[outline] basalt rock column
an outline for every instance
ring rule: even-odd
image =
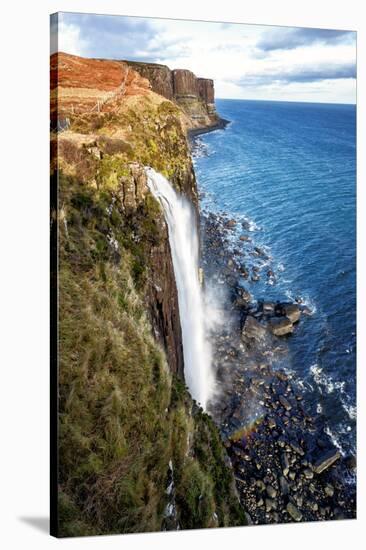
[[[207,109],[207,113],[210,115],[216,115],[215,103],[214,94],[214,81],[211,79],[202,78],[198,78],[197,81],[198,92],[199,96],[205,104]]]

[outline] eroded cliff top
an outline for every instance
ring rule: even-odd
[[[115,112],[122,103],[128,102],[129,98],[147,96],[157,103],[164,98],[177,104],[188,117],[187,126],[192,128],[213,125],[218,119],[214,105],[214,85],[212,79],[197,78],[191,71],[179,69],[171,71],[167,66],[151,63],[135,62],[84,58],[60,52],[52,55],[50,65],[51,95],[51,119],[54,123],[57,120],[88,113]],[[156,93],[161,99],[154,97]]]
[[[90,112],[94,109],[97,113],[99,101],[99,110],[106,112],[113,110],[115,106],[114,100],[120,95],[127,97],[145,95],[149,93],[151,87],[149,81],[133,70],[125,62],[84,58],[60,52],[51,56],[50,65],[51,109],[51,118],[56,118],[58,109],[58,116]]]

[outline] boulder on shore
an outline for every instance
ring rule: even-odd
[[[323,471],[327,469],[337,461],[340,457],[341,456],[339,451],[335,448],[328,451],[323,454],[314,462],[313,467],[314,472],[318,474],[322,473]]]
[[[283,310],[286,317],[293,323],[295,323],[299,321],[301,314],[301,310],[299,306],[295,304],[288,304],[283,307]]]
[[[245,320],[244,325],[242,331],[242,337],[256,340],[260,340],[264,337],[266,332],[266,328],[262,325],[253,317],[248,315]]]
[[[302,517],[302,514],[291,501],[287,505],[286,509],[288,513],[292,518],[295,521],[301,521]]]
[[[262,309],[264,314],[268,314],[273,315],[275,311],[275,303],[273,302],[263,302],[262,305]]]
[[[293,325],[290,319],[286,317],[284,318],[274,318],[270,320],[269,325],[272,333],[277,336],[282,336],[287,334],[291,334],[293,331]]]

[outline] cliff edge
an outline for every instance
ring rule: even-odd
[[[219,124],[221,120],[216,111],[215,103],[214,80],[205,78],[198,78],[192,71],[180,69],[170,70],[167,66],[158,64],[126,61],[127,64],[149,81],[152,90],[168,99],[177,103],[190,118],[192,128],[199,128],[215,126]]]
[[[58,454],[57,473],[58,522],[53,534],[67,536],[135,532],[245,524],[245,515],[239,504],[227,455],[213,421],[194,404],[184,383],[182,343],[177,294],[166,223],[159,205],[148,189],[144,167],[150,166],[165,175],[176,189],[197,205],[197,189],[186,133],[196,123],[179,104],[154,91],[150,81],[124,62],[85,59],[64,54],[51,56],[51,122],[57,131],[51,132],[51,229],[55,270],[52,274],[55,292],[59,291],[59,369],[50,373],[58,383],[58,436],[54,451]]]
[[[184,122],[186,129],[194,130],[224,127],[227,121],[220,118],[216,110],[213,79],[197,78],[192,71],[180,69],[170,70],[167,66],[151,63],[94,59],[86,59],[60,52],[51,56],[51,123],[55,129],[58,122],[63,129],[68,118],[91,112],[114,112],[120,98],[150,96],[152,92],[176,104],[186,116]]]

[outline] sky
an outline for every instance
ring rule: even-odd
[[[51,15],[51,52],[60,51],[80,56],[153,62],[165,64],[172,69],[190,69],[196,76],[214,79],[216,98],[250,99],[336,103],[356,103],[356,33],[351,31],[223,23],[69,13],[59,13],[58,18],[58,44],[57,39],[57,19]]]

